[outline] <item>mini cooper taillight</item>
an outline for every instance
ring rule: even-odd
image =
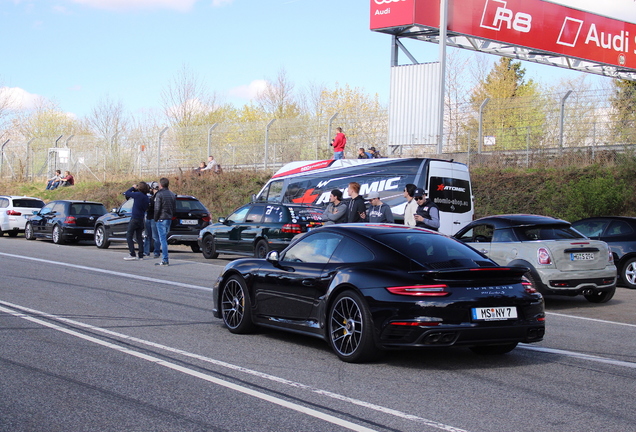
[[[547,265],[551,264],[551,257],[549,252],[547,248],[542,247],[537,250],[537,257],[538,263],[543,265]]]
[[[386,289],[390,292],[394,294],[400,295],[417,296],[445,296],[451,294],[447,289],[447,285],[443,284],[437,285],[421,285],[407,286],[387,287]]]

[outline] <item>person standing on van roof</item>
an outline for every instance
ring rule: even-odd
[[[438,231],[440,225],[439,214],[439,209],[435,203],[427,197],[427,192],[420,188],[417,188],[414,192],[414,199],[419,204],[415,216],[416,226]]]
[[[367,197],[371,205],[367,213],[367,218],[369,222],[382,223],[394,223],[394,217],[390,206],[384,203],[380,200],[380,196],[379,192],[374,191],[369,193]]]
[[[347,207],[342,201],[343,196],[342,192],[338,189],[331,190],[330,199],[330,203],[327,207],[323,213],[322,217],[323,225],[328,225],[341,223],[345,222]]]
[[[349,223],[362,222],[367,222],[366,215],[366,206],[363,197],[359,195],[360,188],[360,184],[356,182],[351,182],[348,186],[348,193],[351,198],[350,199],[347,205],[347,214],[345,222]]]
[[[416,226],[415,214],[417,210],[418,204],[414,197],[414,193],[416,189],[416,185],[412,184],[406,184],[404,190],[404,197],[407,201],[404,212],[404,224],[408,226]]]
[[[331,146],[333,146],[334,156],[334,160],[344,159],[344,150],[347,142],[346,137],[341,127],[336,128],[337,133],[331,143]]]

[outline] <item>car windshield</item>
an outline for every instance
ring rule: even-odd
[[[40,200],[24,199],[14,199],[13,202],[14,207],[25,208],[35,208],[39,209],[43,207],[44,206],[44,202]]]
[[[573,229],[568,225],[543,225],[539,226],[519,227],[515,230],[521,241],[561,240],[585,239],[586,238],[574,229]]]
[[[90,215],[94,216],[99,215],[99,216],[103,215],[107,213],[106,209],[102,204],[80,203],[72,204],[70,214],[74,216]]]
[[[378,235],[373,237],[378,241],[422,264],[435,269],[465,267],[470,268],[495,266],[495,264],[472,249],[462,243],[444,236],[417,231],[410,232],[388,233]]]
[[[206,212],[208,211],[206,209],[200,201],[191,199],[179,199],[179,197],[176,201],[176,211],[187,211],[198,210]]]

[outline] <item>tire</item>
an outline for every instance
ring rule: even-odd
[[[370,312],[366,303],[360,295],[348,289],[337,296],[329,308],[327,319],[328,341],[332,349],[341,360],[352,363],[366,362],[376,359],[380,353],[374,341],[374,330]]]
[[[62,229],[57,225],[53,228],[52,237],[53,243],[60,245],[65,244],[65,241],[64,241]]]
[[[472,346],[468,348],[476,354],[483,355],[500,355],[505,354],[515,349],[518,343],[513,343],[497,345],[484,345]]]
[[[245,334],[253,332],[256,328],[251,319],[251,303],[245,282],[240,276],[231,276],[223,285],[220,295],[221,300],[220,309],[222,318],[226,326],[231,333],[240,334]]]
[[[18,231],[7,231],[8,236],[11,237],[17,237],[18,235]]]
[[[201,251],[201,249],[197,243],[191,243],[190,245],[192,252],[196,253],[200,253]]]
[[[0,236],[1,238],[4,234],[4,233],[0,228]]]
[[[609,290],[592,294],[584,295],[587,300],[592,303],[605,303],[612,299],[616,290],[615,286]]]
[[[525,275],[525,276],[531,284],[532,289],[533,288],[538,292],[543,294],[546,292],[543,288],[543,284],[539,281],[537,279],[533,274],[532,271],[528,271]]]
[[[96,226],[95,231],[94,238],[95,244],[98,248],[105,249],[109,247],[110,243],[104,227],[105,226],[101,225],[97,227]]]
[[[216,259],[219,255],[216,251],[214,236],[210,235],[206,235],[203,239],[203,245],[202,250],[203,256],[207,259]]]
[[[28,240],[35,240],[35,236],[33,230],[33,228],[31,223],[27,223],[25,227],[25,239]]]
[[[636,257],[632,257],[625,262],[621,269],[620,278],[621,276],[622,281],[626,287],[632,289],[636,289]]]
[[[259,240],[256,244],[254,248],[254,257],[257,258],[265,258],[270,249],[270,248],[268,244],[265,240]]]

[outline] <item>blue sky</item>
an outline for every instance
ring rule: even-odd
[[[362,89],[369,94],[378,94],[383,102],[388,102],[391,36],[369,31],[369,0],[0,0],[0,84],[23,96],[23,104],[28,107],[34,98],[42,97],[56,102],[62,110],[80,117],[87,115],[101,98],[120,100],[131,114],[161,107],[161,92],[185,65],[224,101],[240,106],[248,102],[264,79],[275,79],[282,69],[299,90],[312,83],[334,88],[336,83]],[[580,73],[526,63],[527,77],[540,81],[552,80],[556,76],[577,77]],[[420,62],[437,60],[438,45],[420,42],[412,52]],[[608,4],[633,5],[633,0],[612,0],[602,2],[606,9]],[[577,4],[598,8],[598,0],[576,0]],[[575,0],[552,1],[571,4]]]

